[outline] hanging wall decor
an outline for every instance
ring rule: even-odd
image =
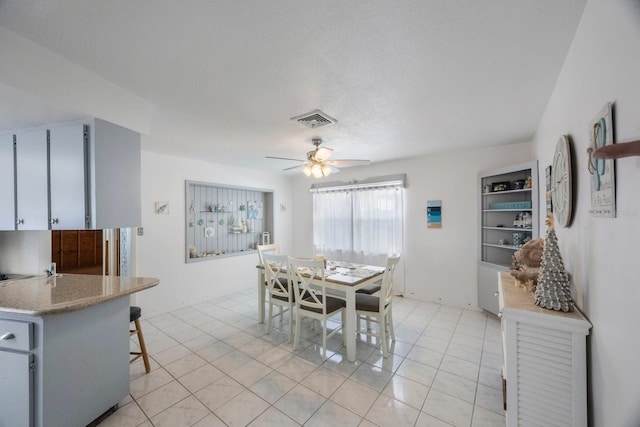
[[[428,200],[427,203],[427,222],[428,228],[442,228],[442,214],[441,210],[442,206],[442,200]]]
[[[614,137],[612,110],[612,103],[607,103],[601,110],[596,117],[589,125],[589,131],[590,145],[587,150],[589,158],[588,161],[588,169],[591,176],[591,206],[590,213],[595,216],[612,218],[616,216],[615,205],[615,164],[613,159],[597,159],[591,154],[595,151],[601,148],[613,145]]]

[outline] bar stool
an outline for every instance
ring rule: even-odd
[[[141,351],[139,352],[130,352],[130,354],[135,356],[129,360],[131,364],[142,356],[144,362],[146,373],[149,373],[151,369],[150,366],[148,355],[141,327],[140,319],[141,315],[141,308],[136,306],[130,306],[130,323],[134,321],[135,328],[130,330],[130,336],[137,334],[139,344]]]

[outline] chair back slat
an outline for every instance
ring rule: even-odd
[[[400,255],[394,254],[395,255],[390,255],[387,259],[386,265],[381,285],[380,300],[380,309],[381,311],[391,302],[392,298],[393,284],[393,280],[396,268],[400,260]]]
[[[295,287],[296,296],[296,300],[301,308],[316,309],[321,309],[323,314],[326,314],[326,306],[323,301],[326,301],[326,286],[324,265],[324,261],[320,260],[304,260],[292,257],[288,257],[288,265],[287,269],[289,276],[289,280],[292,284],[298,282],[298,286]],[[312,287],[311,282],[315,280],[314,286]],[[316,290],[320,290],[319,295]]]
[[[268,253],[263,253],[263,265],[267,283],[270,294],[280,296],[286,298],[291,301],[292,296],[289,284],[290,283],[287,279],[287,275],[285,271],[287,267],[288,257],[285,255],[275,255]]]
[[[276,243],[272,243],[274,244],[262,245],[257,245],[257,247],[259,258],[259,262],[264,265],[263,256],[264,254],[268,253],[274,255],[280,255],[280,245]]]

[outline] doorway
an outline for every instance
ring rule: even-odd
[[[103,230],[53,230],[51,233],[51,260],[56,263],[56,268],[58,272],[81,274],[102,275],[104,271],[103,264]]]

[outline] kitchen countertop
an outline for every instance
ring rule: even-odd
[[[24,279],[8,280],[0,282],[0,313],[11,313],[35,316],[41,316],[68,312],[82,309],[93,306],[156,286],[160,281],[155,278],[104,276],[73,274],[58,274],[55,278],[44,275]]]

